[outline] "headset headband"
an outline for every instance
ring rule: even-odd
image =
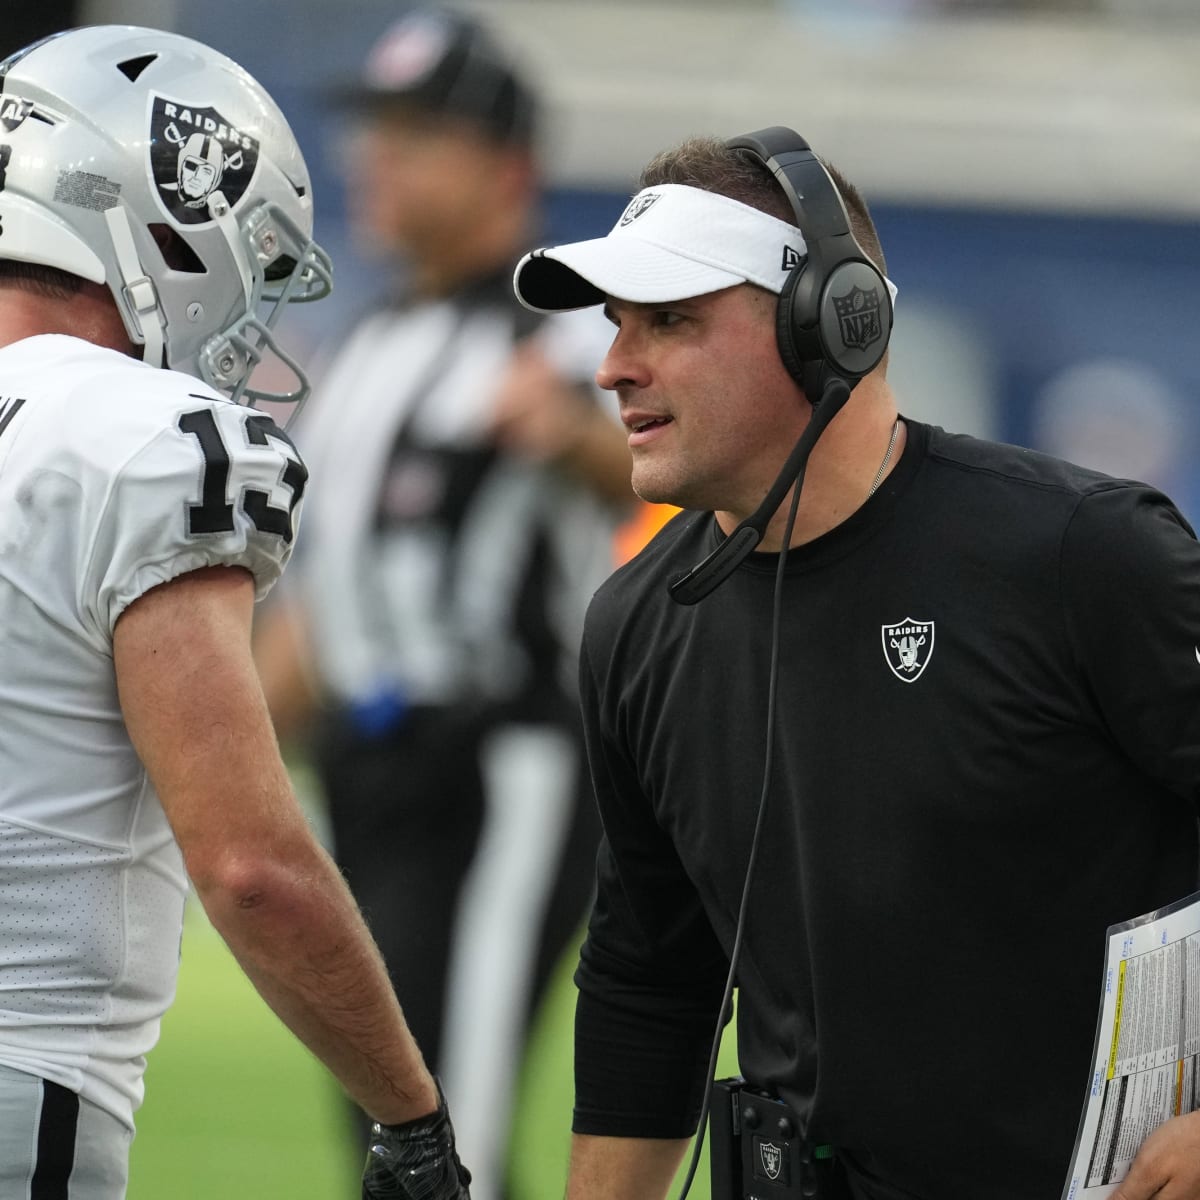
[[[776,178],[791,206],[808,250],[805,259],[797,265],[781,291],[777,313],[777,341],[782,361],[813,404],[819,403],[831,378],[842,378],[851,389],[883,359],[892,326],[892,302],[885,280],[854,238],[845,204],[828,171],[798,132],[778,125],[727,140],[726,147],[751,153]]]

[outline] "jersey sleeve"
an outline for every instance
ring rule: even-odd
[[[696,1129],[728,962],[713,933],[697,893],[640,786],[632,757],[603,713],[606,702],[592,665],[609,657],[585,638],[580,680],[590,766],[605,833],[598,856],[597,897],[576,976],[579,993],[575,1030],[575,1101],[573,1131],[602,1136],[677,1138],[690,1136]]]
[[[1167,498],[1145,485],[1121,485],[1104,488],[1082,499],[1065,533],[1062,554],[1062,582],[1068,637],[1106,725],[1132,762],[1167,789],[1195,803],[1200,794],[1200,547],[1190,526]]]
[[[189,571],[217,565],[242,566],[254,576],[257,600],[264,597],[282,572],[292,552],[308,470],[289,439],[267,414],[194,394],[182,402],[148,439],[142,440],[108,476],[89,540],[90,552],[81,572],[80,610],[97,635],[107,641],[123,609],[149,589]]]

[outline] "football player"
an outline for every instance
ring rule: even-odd
[[[363,1196],[460,1200],[469,1194],[444,1104],[402,1017],[372,941],[335,867],[315,841],[288,785],[249,653],[251,607],[276,581],[292,550],[307,472],[285,431],[244,401],[303,398],[304,373],[277,348],[273,325],[288,302],[320,298],[330,290],[330,261],[313,240],[309,175],[288,124],[265,91],[231,60],[186,37],[144,29],[101,26],[74,30],[33,45],[0,64],[0,930],[0,1194],[93,1200],[123,1197],[144,1062],[173,993],[187,878],[259,993],[375,1120]],[[286,394],[256,388],[252,371],[265,355],[279,355],[293,374]]]

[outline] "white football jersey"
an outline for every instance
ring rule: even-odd
[[[143,1063],[174,990],[187,879],[168,822],[125,731],[113,672],[113,629],[124,608],[150,588],[191,570],[223,563],[251,570],[261,599],[289,558],[307,472],[288,439],[267,415],[231,403],[191,376],[156,369],[74,338],[39,335],[0,349],[0,1062],[71,1087],[129,1124],[141,1099]]]

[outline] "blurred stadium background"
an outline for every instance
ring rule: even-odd
[[[646,157],[689,133],[731,134],[777,123],[791,124],[859,183],[872,204],[899,296],[891,373],[907,415],[1044,449],[1164,487],[1194,521],[1200,516],[1200,355],[1200,0],[465,0],[523,57],[548,98],[546,239],[562,240],[605,232]],[[260,1004],[198,912],[190,914],[178,999],[148,1068],[148,1097],[134,1154],[132,1200],[254,1195],[260,1199],[356,1196],[357,1162],[330,1084]],[[404,6],[391,0],[296,0],[270,5],[227,0],[46,0],[7,14],[0,35],[10,48],[69,23],[119,21],[175,29],[227,51],[263,81],[288,112],[313,170],[321,241],[333,250],[339,271],[336,299],[293,326],[295,347],[314,345],[366,302],[377,276],[344,239],[340,149],[346,131],[324,101],[325,88],[354,72],[370,41]],[[516,1142],[522,1200],[559,1200],[569,1118],[570,964],[564,962],[558,988],[542,1014],[529,1058]]]

